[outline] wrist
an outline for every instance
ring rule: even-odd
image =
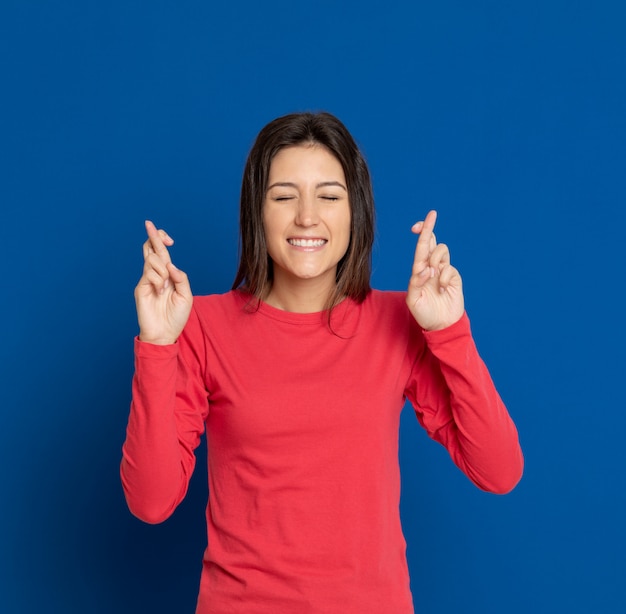
[[[165,337],[151,337],[147,335],[142,335],[141,332],[138,336],[139,342],[146,343],[154,345],[171,345],[176,343],[177,338]]]

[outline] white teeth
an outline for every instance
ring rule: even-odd
[[[288,241],[291,245],[301,247],[318,247],[324,245],[327,241],[323,239],[288,239]]]

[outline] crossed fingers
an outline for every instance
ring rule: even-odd
[[[414,233],[419,233],[419,238],[416,246],[412,274],[421,278],[432,277],[442,269],[444,265],[449,264],[450,260],[449,253],[447,246],[443,244],[437,244],[434,228],[437,217],[436,211],[430,211],[427,215],[424,221],[416,223],[412,229]]]
[[[172,238],[163,230],[157,230],[156,226],[151,221],[147,220],[145,226],[148,238],[143,245],[143,250],[144,258],[147,258],[151,254],[155,254],[166,263],[171,261],[170,255],[166,245],[171,246],[174,242]]]
[[[145,263],[144,268],[144,274],[147,279],[160,294],[170,286],[170,273],[168,270],[168,266],[172,261],[167,247],[173,245],[174,241],[164,230],[157,230],[156,226],[150,221],[146,221],[145,226],[148,238],[143,245],[143,254]]]

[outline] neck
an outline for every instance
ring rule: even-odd
[[[297,313],[312,313],[322,311],[328,307],[328,302],[335,288],[334,284],[330,286],[317,280],[293,280],[288,284],[282,283],[275,279],[265,296],[264,301],[271,306],[286,311]]]

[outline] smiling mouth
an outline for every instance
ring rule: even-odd
[[[327,243],[327,240],[323,239],[297,239],[293,238],[287,240],[290,245],[298,247],[320,247]]]

